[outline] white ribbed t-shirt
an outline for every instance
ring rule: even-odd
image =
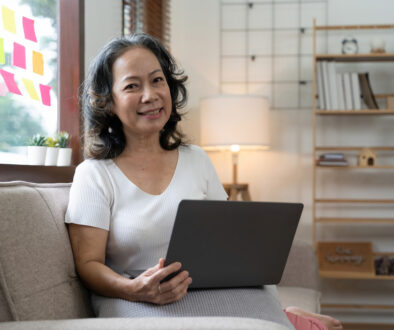
[[[183,199],[208,199],[225,200],[227,195],[208,156],[200,147],[192,145],[179,146],[178,161],[171,182],[163,193],[159,195],[153,195],[145,192],[130,181],[115,163],[111,159],[103,160],[86,160],[77,167],[71,189],[69,203],[64,222],[101,228],[109,231],[106,253],[106,264],[117,273],[124,275],[131,270],[147,269],[157,264],[160,258],[166,256],[168,246],[179,202]]]

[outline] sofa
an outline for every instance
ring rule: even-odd
[[[67,228],[63,221],[68,199],[70,184],[40,184],[17,181],[0,183],[0,329],[182,329],[286,329],[281,325],[267,321],[248,318],[226,317],[143,318],[125,319],[114,318],[110,319],[94,319],[89,300],[89,294],[78,277],[75,268]],[[311,246],[305,242],[294,241],[278,292],[283,307],[295,305],[314,312],[319,312],[319,285],[315,257]]]

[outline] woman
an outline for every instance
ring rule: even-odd
[[[291,326],[281,309],[273,286],[262,289],[247,289],[187,291],[192,280],[186,269],[167,282],[161,283],[168,275],[181,269],[181,264],[177,262],[164,267],[164,261],[178,204],[183,199],[227,199],[226,194],[208,157],[199,147],[185,144],[183,136],[176,127],[181,118],[178,111],[186,102],[187,94],[184,84],[187,78],[177,67],[173,58],[157,40],[145,34],[137,34],[130,37],[115,39],[106,46],[95,59],[84,87],[82,99],[85,129],[85,153],[88,159],[78,166],[71,189],[69,206],[66,215],[76,266],[80,277],[93,293],[92,302],[95,313],[100,317],[171,316],[241,316],[261,318]],[[128,273],[137,269],[148,270],[134,279],[129,278]],[[299,316],[298,321],[307,319]],[[315,324],[325,325],[316,320]]]

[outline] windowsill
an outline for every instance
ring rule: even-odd
[[[76,166],[50,166],[38,165],[4,164],[0,164],[0,182],[11,181],[25,181],[39,183],[67,183],[72,182]]]

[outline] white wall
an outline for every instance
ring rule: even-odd
[[[241,154],[239,162],[239,180],[250,183],[251,196],[253,200],[294,201],[304,202],[305,207],[297,234],[298,238],[311,241],[312,227],[312,110],[279,110],[271,111],[271,150],[266,152],[251,152]],[[199,102],[200,98],[219,93],[220,30],[219,29],[220,0],[172,0],[172,16],[171,51],[185,69],[190,78],[189,89],[190,97],[187,109],[188,115],[182,126],[194,143],[199,143]],[[394,0],[328,0],[328,25],[371,24],[394,24]],[[357,302],[365,300],[376,304],[392,301],[392,297],[384,292],[393,288],[393,281],[368,282],[364,281],[340,282],[326,281],[324,289],[323,301],[330,302],[341,299],[345,302]],[[209,153],[223,183],[231,181],[231,156],[219,153]],[[377,314],[375,319],[372,312],[364,312],[362,318],[359,313],[338,313],[343,319],[369,321],[387,321],[394,322],[394,316],[387,314]],[[369,123],[361,123],[357,120],[342,119],[339,126],[352,131],[363,125],[368,130]],[[383,243],[394,251],[392,239],[394,235],[392,225],[383,239]],[[361,232],[366,240],[370,239],[369,234],[374,235],[374,230]],[[394,90],[393,81],[387,81],[386,85],[393,94]],[[356,229],[352,228],[344,228],[344,232],[349,235]],[[384,124],[386,130],[390,130],[394,122]],[[384,188],[393,195],[393,186]],[[393,62],[384,68],[394,70]],[[394,50],[394,44],[389,43],[386,48]],[[339,45],[334,45],[330,46],[338,49]],[[343,140],[347,138],[345,133]]]
[[[85,0],[85,74],[87,71],[91,61],[93,59],[100,49],[104,45],[113,38],[121,35],[122,23],[122,0]]]

